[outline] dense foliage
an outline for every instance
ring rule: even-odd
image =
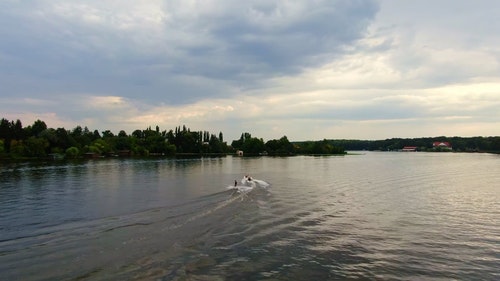
[[[373,151],[377,150],[386,151],[396,151],[401,149],[406,146],[410,146],[417,147],[417,151],[443,151],[466,152],[491,152],[500,153],[500,136],[488,137],[450,137],[440,136],[438,137],[408,138],[394,138],[383,140],[327,140],[332,146],[341,147],[347,150],[369,150]],[[433,147],[433,142],[449,142],[453,146],[451,150],[444,149]]]
[[[44,121],[38,120],[29,126],[23,127],[21,121],[9,121],[3,117],[0,122],[0,156],[13,158],[26,157],[53,157],[62,155],[68,158],[75,158],[83,156],[91,157],[116,155],[127,156],[137,155],[141,156],[154,155],[173,155],[177,153],[190,154],[203,154],[226,153],[229,149],[223,139],[222,132],[217,136],[205,131],[192,131],[184,126],[168,131],[161,131],[157,125],[154,131],[150,127],[144,130],[135,130],[130,136],[123,130],[116,135],[107,130],[100,133],[96,130],[91,131],[86,127],[78,126],[71,130],[67,130],[63,128],[48,128]]]
[[[262,138],[258,138],[252,137],[250,133],[243,133],[239,140],[234,140],[231,145],[232,149],[244,151],[245,155],[263,155],[280,156],[295,155],[299,151],[298,147],[294,145],[290,142],[286,136],[284,136],[278,140],[271,140],[264,143],[264,140]]]
[[[52,129],[48,127],[44,121],[38,120],[29,126],[23,127],[20,119],[14,122],[3,118],[0,122],[0,157],[20,158],[24,157],[33,158],[56,157],[77,158],[84,156],[88,157],[111,156],[133,156],[164,155],[169,156],[183,154],[208,155],[233,153],[238,150],[244,151],[246,155],[294,155],[298,153],[305,154],[344,154],[343,149],[335,147],[323,140],[319,142],[309,142],[303,146],[293,145],[286,136],[276,140],[271,140],[264,143],[264,139],[252,137],[250,133],[243,133],[239,140],[234,140],[230,147],[224,142],[222,132],[216,135],[206,131],[192,131],[184,126],[175,128],[175,130],[163,131],[157,126],[154,130],[150,127],[144,130],[135,130],[129,135],[123,130],[116,135],[108,130],[101,132],[96,130],[92,131],[85,127],[78,126],[69,131],[63,128]]]
[[[345,152],[344,148],[340,145],[334,144],[330,141],[329,141],[325,139],[321,141],[313,141],[299,142],[295,144],[298,148],[298,152],[302,154],[345,154]]]
[[[0,122],[0,158],[30,158],[63,157],[70,158],[108,156],[133,156],[194,154],[200,155],[233,153],[238,150],[244,151],[244,155],[264,155],[283,156],[301,154],[345,154],[345,150],[381,150],[386,151],[399,150],[406,146],[414,146],[420,151],[436,151],[432,144],[436,142],[448,142],[452,144],[453,149],[444,151],[483,152],[500,152],[500,137],[438,137],[405,139],[397,138],[382,140],[329,140],[297,142],[290,142],[286,136],[265,142],[262,138],[252,137],[250,133],[243,133],[239,140],[233,140],[230,147],[224,142],[222,132],[216,135],[206,131],[192,131],[185,126],[177,127],[173,130],[162,130],[157,126],[153,129],[135,130],[129,135],[123,130],[116,135],[108,130],[101,132],[96,130],[92,131],[85,127],[78,126],[69,131],[63,128],[52,129],[48,127],[44,121],[37,120],[31,125],[24,127],[20,120],[12,121],[2,118]]]

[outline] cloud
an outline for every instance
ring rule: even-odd
[[[267,139],[288,135],[290,139],[355,138],[374,138],[452,134],[498,135],[500,81],[497,77],[500,72],[500,37],[492,35],[500,32],[496,11],[500,5],[492,1],[418,1],[402,2],[387,0],[252,1],[238,2],[225,0],[153,1],[81,1],[39,0],[27,2],[7,0],[0,3],[0,111],[9,119],[26,118],[25,124],[44,117],[54,126],[70,128],[81,125],[91,128],[131,131],[157,125],[163,130],[185,124],[193,129],[228,132],[225,139],[238,138],[243,130]]]
[[[62,85],[72,92],[92,92],[98,95],[116,95],[131,97],[141,94],[151,101],[162,100],[169,103],[187,103],[201,97],[214,96],[226,96],[232,93],[231,88],[252,88],[279,74],[299,73],[304,67],[316,66],[343,53],[345,47],[360,39],[377,11],[377,4],[371,0],[353,1],[342,0],[330,1],[248,1],[244,2],[224,1],[122,1],[118,2],[100,1],[40,1],[26,2],[8,1],[0,12],[0,36],[7,39],[0,42],[0,56],[8,59],[0,61],[1,68],[10,70],[2,72],[2,77],[9,73],[22,74],[25,81],[1,79],[15,92],[22,91],[30,95],[49,94]],[[223,90],[211,89],[212,84],[219,84]],[[198,81],[201,85],[192,85],[193,80]],[[38,91],[30,90],[35,83]],[[16,25],[15,31],[6,27]]]

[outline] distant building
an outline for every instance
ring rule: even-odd
[[[435,149],[448,150],[452,150],[452,147],[450,143],[448,142],[433,142],[433,148]]]
[[[99,153],[91,152],[87,152],[89,153],[85,153],[84,156],[86,158],[99,158],[100,156],[100,154]]]
[[[117,150],[117,155],[123,157],[131,156],[132,154],[131,150],[119,150],[118,152]]]
[[[407,146],[403,147],[402,151],[405,152],[415,152],[417,151],[417,147],[415,146]]]

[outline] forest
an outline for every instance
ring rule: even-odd
[[[24,126],[20,120],[12,121],[2,118],[0,122],[0,159],[45,158],[90,158],[116,156],[171,156],[224,155],[234,153],[239,150],[244,151],[244,156],[267,155],[326,154],[345,154],[343,148],[333,146],[326,141],[310,142],[300,145],[292,144],[285,135],[277,140],[270,140],[266,142],[261,138],[254,137],[249,133],[242,133],[240,139],[232,141],[231,146],[224,141],[223,133],[214,134],[207,131],[194,131],[184,126],[179,126],[172,130],[162,130],[157,126],[153,129],[149,127],[142,130],[138,129],[129,134],[122,130],[115,134],[109,130],[102,131],[90,130],[86,127],[77,126],[70,130],[63,128],[49,128],[43,120],[36,120],[32,125]]]
[[[474,137],[461,137],[455,136],[453,137],[440,136],[436,137],[406,138],[394,138],[382,140],[329,140],[328,142],[333,146],[342,147],[346,150],[355,151],[363,150],[374,151],[397,151],[408,146],[416,147],[416,151],[429,151],[452,152],[477,152],[500,153],[500,136],[496,136],[484,137],[480,136]],[[433,142],[447,142],[451,144],[452,148],[450,149],[444,149],[433,147]]]
[[[361,140],[327,139],[316,141],[289,141],[286,136],[264,142],[262,138],[254,137],[248,132],[242,133],[240,139],[232,141],[230,145],[224,140],[223,133],[214,134],[208,131],[193,131],[184,125],[168,130],[162,130],[158,127],[134,130],[130,135],[122,130],[115,134],[109,130],[102,131],[90,130],[86,127],[77,126],[70,130],[63,128],[49,128],[44,121],[36,120],[32,125],[24,126],[20,120],[12,121],[2,118],[0,122],[0,159],[63,158],[89,158],[119,156],[186,156],[221,155],[232,154],[239,150],[244,151],[245,156],[267,155],[272,156],[307,155],[344,155],[348,151],[366,150],[395,151],[400,150],[406,146],[416,146],[418,151],[489,152],[500,153],[500,137],[451,137],[395,138],[383,140]],[[439,150],[432,146],[433,142],[450,142],[453,149],[445,150]]]

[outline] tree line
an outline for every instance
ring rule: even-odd
[[[44,121],[36,120],[32,125],[24,126],[20,120],[12,121],[2,118],[0,122],[0,158],[43,158],[55,155],[63,156],[69,158],[121,155],[132,156],[139,156],[162,155],[168,156],[192,154],[197,155],[222,155],[242,150],[246,156],[259,155],[284,156],[302,154],[324,155],[342,155],[348,150],[373,150],[389,151],[400,150],[406,146],[414,146],[420,151],[437,151],[432,142],[449,142],[452,146],[452,151],[461,152],[487,152],[500,153],[500,137],[454,137],[396,138],[381,140],[363,140],[325,139],[318,141],[310,141],[292,142],[285,136],[265,142],[262,138],[253,137],[249,132],[242,133],[239,139],[232,141],[229,146],[224,140],[223,133],[214,134],[207,131],[192,131],[184,125],[170,130],[162,130],[157,126],[153,129],[149,127],[142,130],[138,129],[129,134],[122,130],[116,135],[109,130],[102,131],[90,130],[86,127],[77,126],[70,130],[63,128],[49,128]]]
[[[347,150],[360,151],[358,150],[381,151],[396,151],[408,146],[416,147],[418,151],[441,151],[464,152],[481,152],[500,153],[500,136],[482,137],[483,136],[469,137],[461,137],[455,136],[453,137],[439,136],[437,137],[403,138],[394,138],[382,140],[347,140],[343,139],[339,140],[326,140],[333,146],[342,147]],[[433,147],[433,142],[447,142],[451,144],[452,149],[444,149]]]
[[[193,131],[185,126],[179,126],[172,130],[160,130],[159,125],[153,129],[149,127],[142,130],[134,130],[130,135],[122,130],[116,135],[109,130],[102,131],[90,130],[86,127],[77,126],[70,130],[63,128],[49,128],[43,120],[36,120],[32,125],[24,126],[20,120],[12,121],[2,118],[0,122],[0,158],[42,158],[60,156],[70,158],[108,156],[142,156],[161,155],[168,156],[193,154],[194,155],[218,155],[232,153],[238,150],[244,151],[246,155],[285,155],[308,154],[345,154],[343,148],[334,146],[325,140],[317,142],[310,142],[299,145],[291,143],[286,136],[276,140],[270,140],[266,142],[261,138],[252,137],[250,133],[242,133],[240,139],[232,141],[230,146],[224,140],[223,133],[213,134],[208,131]]]
[[[91,131],[86,127],[77,126],[71,130],[63,128],[49,128],[44,121],[37,120],[31,125],[23,127],[20,120],[12,121],[2,118],[0,122],[0,155],[4,157],[16,158],[25,157],[43,158],[52,155],[63,155],[68,158],[75,158],[83,156],[102,156],[123,155],[134,156],[165,155],[169,156],[178,153],[226,153],[229,149],[224,141],[222,132],[217,136],[206,131],[192,131],[184,126],[175,128],[175,130],[161,131],[157,125],[155,129],[149,128],[142,130],[135,130],[129,136],[123,129],[116,135],[109,130],[101,131],[95,130]]]
[[[242,150],[245,154],[256,155],[286,156],[299,154],[302,155],[342,155],[346,153],[343,147],[333,145],[325,139],[321,141],[312,141],[297,143],[291,143],[285,135],[279,139],[270,140],[264,143],[263,139],[254,137],[252,137],[250,133],[243,133],[239,139],[232,142],[231,147],[237,150]]]

